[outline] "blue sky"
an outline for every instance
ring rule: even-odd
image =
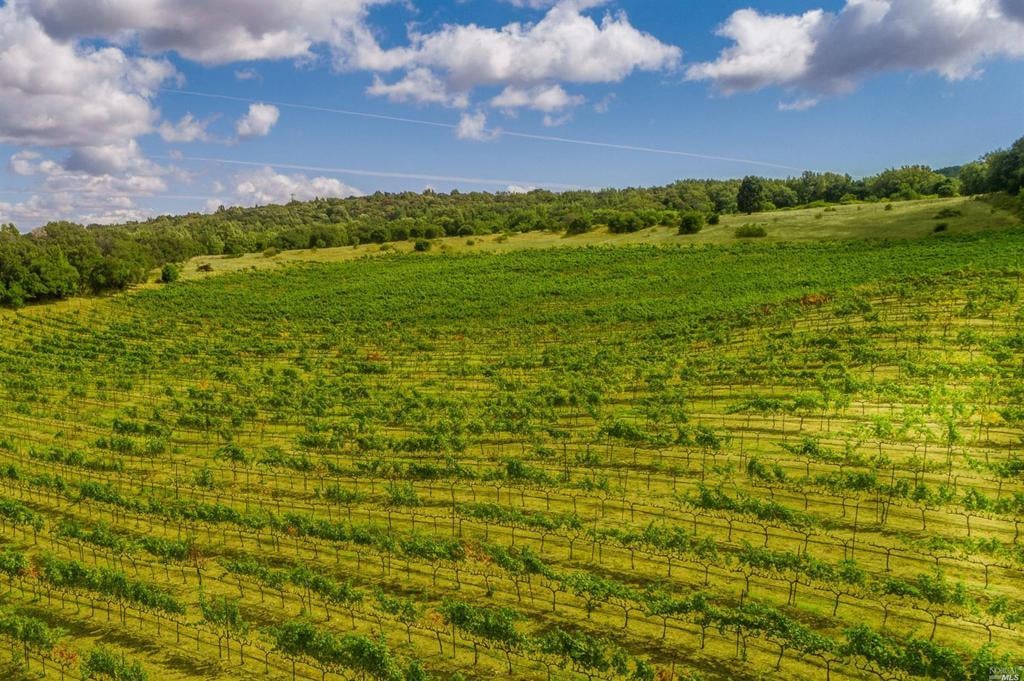
[[[693,0],[407,0],[308,0],[279,9],[259,0],[17,0],[0,5],[0,154],[9,159],[0,182],[0,219],[28,229],[53,219],[105,222],[317,196],[421,189],[515,191],[540,186],[556,188],[654,185],[688,177],[786,176],[807,168],[866,175],[903,162],[942,166],[973,159],[1024,134],[1024,3],[1019,0],[883,0],[700,2]]]

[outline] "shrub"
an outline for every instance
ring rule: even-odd
[[[894,205],[891,203],[886,204],[884,211],[891,211],[894,209]]]
[[[638,231],[644,228],[644,223],[638,214],[627,212],[621,212],[609,216],[608,223],[609,232],[617,234],[630,233]]]
[[[266,258],[272,258],[277,256],[282,252],[280,248],[274,247],[270,247],[263,251],[263,256]]]
[[[767,236],[767,231],[762,225],[754,224],[746,224],[736,229],[735,234],[736,238],[761,238]]]
[[[199,272],[209,273],[214,271],[213,265],[206,263],[201,265],[197,268]]]
[[[680,221],[678,234],[683,235],[690,235],[699,233],[702,229],[705,223],[705,218],[703,214],[698,212],[689,212],[682,215]]]
[[[949,227],[949,224],[945,222],[941,222],[936,224],[933,230],[934,233],[939,233],[947,231]]]
[[[566,229],[565,231],[567,235],[577,235],[591,231],[592,225],[589,219],[581,215],[574,215],[568,219]]]
[[[432,244],[429,240],[422,239],[415,241],[414,248],[415,252],[424,252],[428,251],[432,248]]]
[[[180,278],[180,272],[177,266],[171,263],[168,263],[163,266],[161,273],[160,281],[165,284],[173,283]]]
[[[709,216],[708,220],[708,224],[714,226],[720,224],[721,218],[720,214],[714,213]]]
[[[950,208],[942,208],[933,218],[937,220],[940,220],[958,217],[962,217],[963,213],[959,210]]]

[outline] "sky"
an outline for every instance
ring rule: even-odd
[[[106,224],[172,214],[387,191],[520,191],[660,185],[691,177],[790,176],[808,169],[863,176],[912,162],[941,167],[973,160],[1024,135],[1024,0],[456,0],[0,0],[0,159],[0,220],[28,230],[55,219]]]

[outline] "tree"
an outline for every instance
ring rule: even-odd
[[[767,191],[764,182],[760,177],[749,176],[744,178],[740,186],[737,198],[737,204],[739,211],[749,214],[766,210],[769,206]]]
[[[679,235],[690,235],[699,233],[702,229],[705,223],[705,217],[703,213],[695,212],[687,212],[682,215],[680,220],[679,231]]]
[[[592,228],[592,223],[587,217],[581,214],[576,214],[569,217],[566,222],[566,235],[576,235],[583,234],[590,231]]]
[[[962,166],[959,173],[959,179],[961,187],[961,193],[966,196],[971,196],[986,193],[988,190],[987,164],[980,162],[974,162]]]
[[[180,272],[177,266],[172,263],[168,263],[163,266],[160,279],[161,283],[168,284],[177,281],[180,277]]]

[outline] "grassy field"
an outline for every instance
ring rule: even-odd
[[[1024,462],[1023,232],[982,202],[947,201],[851,207],[726,219],[692,239],[661,228],[631,235],[528,235],[439,242],[430,256],[381,253],[378,246],[214,260],[214,277],[197,278],[190,262],[186,281],[103,299],[85,299],[0,313],[0,561],[4,617],[31,617],[63,631],[57,648],[0,619],[0,636],[12,641],[11,675],[78,678],[77,658],[100,642],[162,679],[576,679],[988,679],[991,668],[1023,664]],[[735,226],[774,218],[767,243],[735,243]],[[962,210],[944,234],[931,236],[940,209]],[[829,242],[779,243],[818,226]],[[843,238],[865,235],[920,238],[879,242]],[[569,243],[620,248],[542,248]]]
[[[828,239],[898,239],[927,237],[932,234],[938,224],[947,224],[947,234],[967,234],[983,231],[1004,229],[1019,224],[1020,220],[1011,213],[978,199],[950,198],[887,203],[868,203],[783,211],[751,215],[725,215],[719,225],[707,225],[698,235],[680,236],[675,228],[657,227],[630,234],[611,234],[604,228],[582,235],[566,236],[560,233],[539,232],[444,238],[435,241],[432,253],[499,252],[560,247],[641,245],[712,244],[732,244],[742,241],[735,236],[736,229],[746,225],[762,225],[768,236],[757,240],[770,242],[817,241]],[[273,268],[299,262],[339,262],[383,254],[412,252],[414,244],[410,241],[388,244],[363,244],[359,246],[313,250],[287,251],[269,258],[257,253],[236,257],[199,257],[188,262],[183,269],[184,278],[199,278],[211,274],[198,269],[206,264],[216,273]],[[938,218],[942,211],[960,214]]]

